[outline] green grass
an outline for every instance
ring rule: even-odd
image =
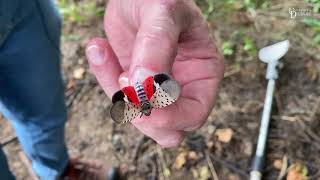
[[[214,4],[214,0],[194,0],[199,7],[201,8],[202,12],[203,15],[206,20],[208,20],[209,16],[213,13],[215,7]]]
[[[320,13],[320,0],[304,0],[308,3],[314,4],[313,5],[313,12],[316,13]]]
[[[252,56],[256,56],[257,55],[257,51],[258,51],[254,41],[251,37],[247,36],[246,35],[243,39],[243,48],[244,52],[245,52]]]
[[[223,55],[228,56],[230,56],[234,54],[234,45],[231,41],[227,41],[223,43],[222,46],[222,51]]]
[[[320,20],[317,20],[319,19],[308,17],[310,18],[305,18],[303,21],[306,25],[312,28],[315,33],[314,37],[313,38],[314,43],[319,44],[320,44]]]
[[[315,33],[314,37],[313,38],[313,42],[317,44],[320,44],[320,20],[312,17],[307,17],[309,18],[305,18],[303,21],[306,25],[312,28]],[[320,13],[320,0],[304,0],[308,3],[312,4],[313,6],[313,13],[317,14]]]
[[[93,2],[79,3],[75,3],[74,1],[70,0],[60,0],[58,5],[61,13],[63,16],[65,21],[71,23],[83,24],[83,23],[87,21],[91,18],[97,16],[103,16],[104,12],[104,7],[97,7],[96,3],[92,1]]]

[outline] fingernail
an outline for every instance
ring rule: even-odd
[[[104,64],[106,60],[105,57],[105,53],[104,51],[101,47],[94,45],[90,46],[86,49],[86,54],[88,58],[89,61],[94,65],[100,65]]]
[[[121,77],[119,80],[120,87],[122,88],[126,87],[130,85],[129,80],[127,77]]]
[[[152,76],[156,73],[152,71],[145,68],[139,67],[135,69],[131,78],[131,84],[133,84],[137,82],[143,82],[147,77]]]

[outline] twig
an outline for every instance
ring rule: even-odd
[[[313,175],[308,177],[309,180],[318,180],[320,176],[320,172],[317,172]]]
[[[68,91],[66,93],[66,106],[69,108],[72,106],[74,101],[79,93],[81,89],[79,88],[74,89],[76,90]]]
[[[320,97],[319,97],[316,102],[316,104],[312,110],[311,113],[310,118],[310,122],[314,121],[318,112],[320,108],[319,109],[320,105]]]
[[[319,180],[320,178],[319,179],[320,175],[320,171],[319,167],[320,167],[319,163],[316,163],[316,164],[312,162],[308,161],[310,162],[306,162],[307,167],[311,167],[309,168],[313,169],[317,171],[315,173],[311,175],[312,174],[309,174],[308,179],[309,180]]]
[[[80,101],[82,97],[88,90],[92,89],[91,86],[96,86],[97,84],[96,80],[95,80],[91,78],[89,79],[78,80],[74,82],[75,84],[74,89],[71,88],[66,90],[66,91],[65,95],[67,100],[66,103],[67,107],[71,107],[73,105],[74,101]]]
[[[278,177],[277,180],[279,180],[283,179],[287,172],[288,166],[288,159],[286,155],[284,155],[282,162],[283,163]]]
[[[154,163],[156,153],[152,154],[150,155],[152,156],[145,156],[144,162],[147,168],[149,166],[151,168],[151,172],[149,172],[151,176],[150,178],[150,176],[146,179],[155,180],[157,179],[157,165],[155,161]],[[146,176],[147,178],[147,175]]]
[[[240,69],[238,68],[234,68],[236,69],[233,69],[229,71],[225,72],[224,77],[225,78],[229,77],[230,76],[234,75],[240,72]]]
[[[151,160],[150,159],[150,164],[152,168],[152,174],[150,175],[152,175],[150,179],[152,180],[156,180],[157,178],[157,167],[156,163]]]
[[[298,122],[300,126],[304,129],[306,133],[305,134],[315,140],[316,141],[311,142],[319,149],[320,149],[320,137],[309,128],[311,127],[308,127],[304,124],[302,120],[298,119]]]
[[[298,118],[294,116],[288,116],[284,115],[280,116],[274,115],[271,117],[276,120],[282,120],[287,121],[294,122],[298,120]]]
[[[11,136],[10,137],[5,139],[3,143],[1,143],[2,148],[3,147],[17,140],[17,136],[13,135]]]
[[[32,168],[31,164],[29,160],[23,152],[19,152],[18,154],[20,159],[21,159],[22,162],[26,167],[32,180],[39,180],[39,179],[32,169]]]
[[[86,85],[85,85],[81,87],[75,96],[70,106],[72,106],[74,102],[80,102],[83,97],[86,93],[92,89],[90,86]]]
[[[205,149],[205,156],[210,170],[213,178],[213,180],[219,180],[218,176],[213,164],[211,158],[210,159],[210,154],[207,149],[206,151]]]
[[[224,166],[233,171],[244,177],[245,179],[249,179],[249,175],[244,170],[240,169],[234,165],[229,162],[228,162],[217,157],[213,155],[210,155],[210,156],[215,162],[219,163]]]
[[[283,112],[283,108],[282,104],[281,97],[279,90],[279,84],[276,88],[275,95],[275,99],[277,107],[278,113],[279,114],[281,114]]]
[[[164,172],[167,168],[167,166],[164,156],[163,152],[160,146],[158,145],[157,147],[157,151],[160,163],[159,161],[159,164],[160,168],[158,169],[160,169],[164,180],[168,179],[165,177],[167,177],[164,173]]]
[[[146,140],[146,136],[145,135],[141,135],[143,136],[140,136],[136,145],[133,150],[133,156],[132,160],[134,164],[137,162],[139,152],[141,148],[141,147],[145,141]]]

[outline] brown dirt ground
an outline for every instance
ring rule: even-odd
[[[301,162],[307,166],[310,179],[320,179],[320,107],[320,83],[319,77],[320,69],[319,46],[310,45],[311,37],[313,32],[305,27],[299,20],[290,20],[287,11],[289,7],[296,6],[300,7],[304,4],[284,3],[277,1],[272,1],[271,6],[268,10],[257,10],[255,15],[244,11],[240,9],[230,12],[218,4],[217,12],[210,16],[208,21],[219,48],[225,40],[232,39],[237,42],[234,56],[226,57],[226,77],[222,83],[220,92],[215,107],[204,126],[196,132],[189,135],[180,147],[175,149],[162,149],[151,140],[145,137],[130,125],[115,126],[108,113],[110,106],[110,100],[106,97],[89,70],[84,54],[84,45],[87,39],[98,36],[104,36],[101,18],[92,18],[84,24],[76,24],[65,23],[62,46],[63,62],[63,72],[67,85],[66,96],[69,112],[69,121],[66,128],[69,150],[72,155],[82,154],[87,158],[97,159],[114,164],[126,164],[129,171],[129,179],[210,179],[210,171],[208,171],[208,163],[205,157],[206,151],[210,155],[216,171],[221,180],[227,180],[248,179],[248,174],[251,157],[254,153],[258,132],[266,85],[266,81],[264,77],[266,66],[258,61],[257,57],[249,55],[242,51],[241,36],[232,36],[233,32],[243,30],[245,35],[252,37],[259,48],[281,39],[287,38],[291,40],[292,48],[284,59],[276,91],[271,127],[268,141],[267,160],[265,179],[276,179],[280,171],[273,166],[274,161],[287,156],[289,163]],[[18,142],[14,141],[4,148],[8,156],[11,168],[19,180],[30,178],[24,165],[16,154],[21,150]],[[215,131],[222,128],[231,128],[234,132],[232,139],[229,143],[218,142]],[[175,168],[173,164],[179,154],[191,151],[197,152],[195,159],[188,159],[182,168]],[[0,142],[15,134],[8,122],[0,117]],[[83,78],[78,80],[73,77],[73,71],[79,68],[85,68],[86,72]]]

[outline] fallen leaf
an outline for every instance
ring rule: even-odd
[[[241,2],[235,1],[235,3],[233,3],[234,8],[237,10],[239,10],[243,8],[244,6]]]
[[[209,150],[210,149],[214,147],[214,142],[212,141],[208,141],[206,144]]]
[[[235,23],[243,24],[244,25],[248,25],[254,22],[253,21],[253,20],[247,12],[243,12],[241,11],[237,13],[235,13],[235,16],[237,20]]]
[[[199,172],[200,176],[199,180],[208,180],[211,176],[211,174],[209,168],[207,166],[203,166],[202,168],[201,166],[200,173]]]
[[[312,81],[314,81],[318,78],[320,73],[317,67],[315,62],[311,60],[305,62],[305,67],[307,71],[307,74]]]
[[[247,156],[251,156],[253,151],[253,147],[252,143],[248,140],[246,141],[244,141],[243,146],[244,146],[243,149],[244,154],[249,155]]]
[[[191,171],[194,179],[198,179],[199,177],[199,172],[195,169],[192,168]]]
[[[80,68],[76,68],[73,72],[73,77],[76,79],[83,79],[85,73],[85,69],[82,67],[78,67]]]
[[[274,161],[273,164],[274,168],[278,170],[282,170],[281,169],[283,165],[283,161],[280,159],[278,159]]]
[[[240,180],[239,176],[235,174],[229,174],[228,176],[228,180]]]
[[[234,131],[230,128],[226,128],[224,129],[220,129],[216,130],[215,136],[216,135],[218,137],[218,141],[225,143],[229,143],[231,140],[234,133]]]
[[[217,128],[213,125],[209,125],[207,128],[208,134],[211,134],[209,135],[213,134],[216,129]]]
[[[194,151],[190,151],[188,154],[188,159],[192,160],[197,161],[199,158],[198,154]]]
[[[178,155],[175,160],[174,165],[173,165],[175,169],[181,169],[186,162],[187,161],[187,157],[188,153],[185,151],[183,152],[182,152],[179,154]]]
[[[163,173],[165,177],[170,177],[171,176],[171,172],[169,168],[166,167],[166,169],[165,167]]]
[[[299,163],[296,163],[292,165],[289,169],[287,177],[287,180],[307,180],[308,171],[307,167]]]
[[[67,85],[66,88],[66,90],[74,89],[76,87],[76,83],[75,80],[70,80]]]

